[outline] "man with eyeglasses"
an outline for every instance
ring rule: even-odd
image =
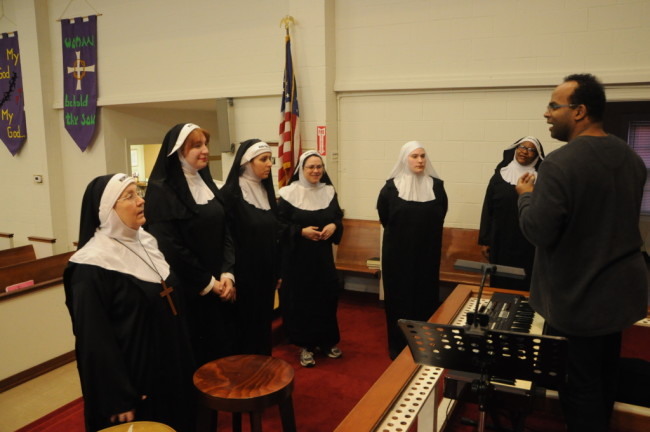
[[[524,235],[537,247],[531,285],[530,304],[546,320],[548,334],[566,337],[568,341],[568,373],[566,385],[560,389],[560,399],[568,431],[608,431],[615,395],[622,330],[646,316],[648,304],[646,266],[640,250],[642,241],[639,230],[640,205],[646,178],[646,166],[624,141],[603,131],[603,117],[606,100],[603,86],[592,74],[567,75],[562,84],[556,87],[544,115],[550,127],[551,137],[569,143],[549,154],[541,166],[535,184],[530,175],[524,174],[517,183],[520,225]]]

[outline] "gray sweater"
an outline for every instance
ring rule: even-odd
[[[553,327],[570,335],[583,336],[603,335],[619,331],[647,315],[648,288],[645,262],[640,251],[642,241],[639,230],[640,205],[647,172],[644,162],[619,138],[609,135],[605,137],[580,136],[548,155],[540,167],[534,191],[520,195],[518,202],[521,229],[530,242],[537,247],[531,285],[530,304]]]

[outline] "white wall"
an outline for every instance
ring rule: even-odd
[[[4,299],[0,304],[0,349],[3,353],[0,365],[0,379],[6,378],[74,350],[74,338],[69,314],[65,304],[65,297],[63,285],[43,289],[35,292]]]
[[[556,84],[567,73],[588,71],[596,74],[606,82],[647,82],[650,58],[650,4],[644,0],[554,0],[548,1],[524,0],[495,0],[487,1],[465,0],[358,0],[336,2],[336,20],[337,66],[336,89],[340,91],[405,88],[409,89],[523,86]]]
[[[400,147],[407,141],[415,140],[423,142],[439,176],[443,179],[450,203],[449,212],[444,223],[447,227],[478,228],[485,189],[497,163],[501,161],[503,150],[521,137],[531,135],[540,139],[546,154],[563,144],[550,138],[543,113],[550,94],[548,88],[537,89],[477,90],[458,91],[452,90],[407,93],[344,94],[340,98],[340,178],[339,197],[348,218],[377,219],[376,206],[377,196],[397,158]],[[631,86],[623,88],[610,88],[608,94],[609,100],[650,99],[650,87]]]
[[[361,1],[337,2],[336,17],[337,64],[335,88],[339,94],[340,198],[349,218],[377,219],[375,207],[377,194],[396,159],[400,145],[412,139],[425,143],[438,173],[443,180],[451,203],[445,226],[478,228],[485,187],[506,146],[525,135],[534,135],[541,140],[547,153],[561,145],[550,138],[542,113],[553,88],[568,73],[592,72],[606,82],[610,101],[630,97],[616,91],[638,82],[647,84],[633,94],[636,99],[649,99],[648,88],[650,65],[650,1],[565,1],[543,2],[506,0],[485,2],[471,1]]]

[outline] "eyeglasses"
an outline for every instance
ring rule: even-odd
[[[136,193],[132,192],[129,192],[128,194],[116,200],[119,202],[128,201],[135,201],[138,197],[139,199],[140,195]]]
[[[516,148],[524,151],[527,153],[536,153],[537,151],[535,147],[526,147],[525,145],[521,144],[516,147]]]
[[[304,167],[304,168],[310,170],[319,170],[323,169],[323,165],[309,165]]]
[[[567,107],[571,108],[572,109],[580,105],[578,104],[559,104],[552,102],[547,105],[547,112],[555,111],[556,110],[560,108]]]

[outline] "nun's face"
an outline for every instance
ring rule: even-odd
[[[197,130],[193,130],[186,139],[182,148],[182,154],[184,158],[194,169],[199,170],[205,168],[208,164],[209,151],[207,145],[207,140],[204,134]]]
[[[267,152],[259,155],[254,158],[250,162],[254,173],[259,179],[264,179],[268,178],[271,173],[272,163],[272,157],[271,152]]]
[[[515,154],[515,158],[519,164],[525,166],[530,165],[534,161],[537,156],[537,150],[533,142],[527,141],[522,143],[517,146]]]
[[[408,156],[408,164],[409,168],[413,173],[418,174],[423,173],[425,169],[426,155],[424,148],[419,148],[412,151]]]
[[[144,199],[138,195],[135,183],[132,183],[124,190],[114,205],[114,209],[117,214],[125,225],[135,230],[139,229],[146,221],[144,214]]]
[[[321,158],[315,155],[307,158],[304,163],[303,168],[303,173],[305,178],[312,184],[319,183],[323,175],[324,169],[323,163]]]

